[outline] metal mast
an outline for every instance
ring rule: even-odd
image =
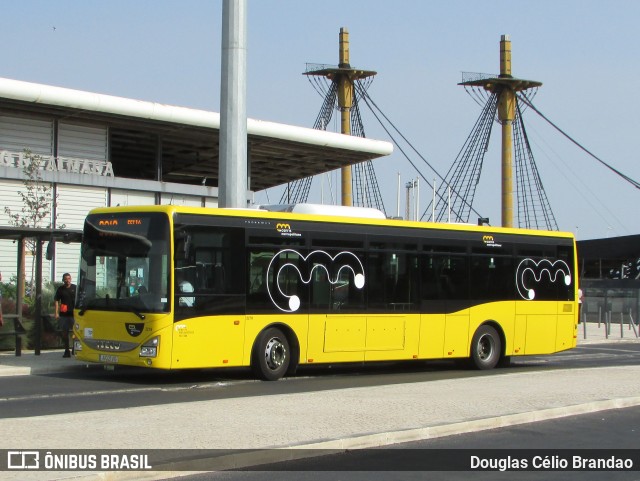
[[[329,79],[337,84],[337,95],[338,105],[341,115],[341,133],[351,136],[351,112],[354,105],[354,84],[357,80],[361,80],[376,75],[376,71],[369,71],[352,68],[350,64],[349,41],[349,34],[347,28],[340,28],[339,41],[339,64],[337,68],[325,66],[316,70],[305,71],[305,75],[314,76],[321,76]],[[346,166],[341,168],[341,201],[342,205],[349,206],[353,205],[352,182],[351,166]]]
[[[493,94],[497,95],[498,118],[502,126],[502,227],[513,227],[513,142],[513,123],[516,117],[516,93],[532,88],[541,86],[542,82],[513,78],[511,67],[511,43],[509,35],[502,35],[500,43],[500,73],[498,77],[481,78],[463,82],[459,85],[468,86],[478,86]]]

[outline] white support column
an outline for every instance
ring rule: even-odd
[[[246,66],[247,54],[246,47],[247,13],[247,0],[223,0],[222,25],[221,105],[219,160],[219,197],[218,206],[223,207],[246,207],[248,186],[247,181],[247,125],[246,102]]]

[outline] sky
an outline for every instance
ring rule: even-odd
[[[312,128],[323,100],[303,74],[307,63],[338,65],[338,33],[343,26],[349,30],[351,66],[378,72],[367,93],[427,162],[444,176],[480,115],[480,106],[458,85],[464,72],[499,73],[499,42],[502,34],[511,35],[513,76],[543,82],[533,102],[539,110],[587,149],[634,180],[640,180],[640,167],[634,145],[640,128],[640,94],[634,83],[640,76],[640,28],[640,2],[633,0],[539,0],[535,2],[453,0],[442,2],[419,0],[247,0],[247,115],[252,118]],[[220,102],[221,28],[222,0],[3,0],[1,4],[3,48],[0,54],[0,77],[219,112]],[[541,177],[560,230],[575,232],[578,240],[640,234],[640,192],[568,141],[533,111],[526,110],[523,118]],[[419,173],[397,148],[392,155],[373,161],[388,215],[396,213],[398,174],[402,185],[415,178],[434,179],[437,175],[415,154],[409,154]],[[500,224],[500,134],[495,126],[473,207],[494,225]],[[329,202],[340,195],[334,190],[339,181],[334,173],[315,180],[311,201]],[[365,106],[360,106],[366,137],[389,141],[388,135]],[[255,194],[256,203],[277,203],[282,191],[275,188]],[[421,211],[432,195],[430,186],[420,179]],[[404,214],[404,187],[400,212]]]

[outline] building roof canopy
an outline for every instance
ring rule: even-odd
[[[629,235],[618,237],[606,238],[577,241],[577,248],[579,259],[594,260],[602,259],[622,261],[640,258],[640,235]]]
[[[158,166],[156,158],[161,157],[161,181],[177,183],[218,186],[220,113],[185,108],[0,78],[0,113],[53,118],[68,122],[95,123],[108,126],[110,156],[115,176],[158,180]],[[367,160],[389,155],[392,151],[392,143],[252,119],[247,120],[250,189],[256,191]]]

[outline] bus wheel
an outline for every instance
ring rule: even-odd
[[[288,341],[282,331],[276,328],[268,328],[261,333],[257,340],[252,361],[252,367],[254,372],[259,378],[270,381],[277,380],[284,376],[289,367],[291,357],[291,353]]]
[[[478,328],[473,337],[471,348],[471,361],[476,368],[481,370],[494,368],[499,362],[501,355],[501,341],[497,331],[492,327],[488,325],[483,325]]]

